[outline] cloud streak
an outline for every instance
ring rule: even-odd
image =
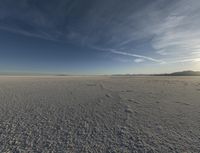
[[[160,63],[160,64],[164,64],[165,62],[165,61],[157,59],[147,56],[140,55],[138,54],[130,53],[126,52],[113,49],[108,49],[102,48],[91,46],[90,47],[97,50],[104,51],[119,55],[131,57],[137,58],[134,60],[136,63],[140,63],[145,61],[146,60],[153,62]]]
[[[41,34],[43,33],[31,33],[27,31],[17,29],[5,27],[1,27],[0,25],[0,30],[8,31],[14,33],[30,37],[38,38],[46,40],[58,41],[56,39],[50,36],[46,33]]]
[[[94,0],[93,1],[87,0],[84,1],[80,0],[60,0],[59,2],[54,0],[44,0],[39,2],[26,0],[18,2],[15,0],[3,0],[1,3],[0,16],[0,29],[28,36],[42,39],[66,42],[71,42],[78,46],[85,46],[91,48],[96,48],[90,46],[99,46],[98,51],[105,51],[105,54],[110,53],[128,58],[133,57],[133,61],[137,63],[144,63],[153,62],[159,64],[171,63],[176,64],[184,62],[199,62],[198,57],[200,49],[200,2],[197,0],[179,0],[175,1],[167,0],[156,0],[152,1],[146,0],[128,0],[124,1],[118,0],[100,0],[102,1]]]
[[[170,64],[182,63],[193,62],[200,62],[200,58],[188,58],[186,59],[182,59],[170,61],[167,63]]]
[[[164,63],[164,61],[156,59],[146,56],[144,56],[136,54],[130,53],[119,51],[114,50],[110,50],[111,53],[112,51],[112,53],[121,55],[133,57],[140,58],[146,60],[147,60],[158,63]]]

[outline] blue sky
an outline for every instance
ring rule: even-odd
[[[198,0],[115,0],[24,0],[0,0],[0,73],[10,72],[35,73],[42,73],[91,74],[145,73],[161,73],[185,70],[200,70],[200,1]]]

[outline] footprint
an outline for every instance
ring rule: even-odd
[[[140,103],[133,99],[128,99],[129,102],[132,102],[138,104]]]
[[[174,102],[182,105],[188,105],[186,106],[190,105],[190,104],[182,102],[176,101],[178,102]]]
[[[133,110],[129,107],[131,106],[126,105],[125,110],[126,113],[131,113],[129,114],[133,113]]]
[[[104,99],[98,99],[97,105],[102,105],[104,101],[102,100]]]
[[[96,86],[96,84],[94,84],[90,83],[92,84],[87,84],[87,86]]]
[[[112,97],[109,93],[105,95],[106,97],[111,98]]]
[[[132,90],[121,90],[121,92],[132,92]]]
[[[105,87],[103,83],[100,83],[100,87],[102,90],[106,88]]]
[[[103,99],[99,99],[99,102],[102,103],[103,103]]]
[[[129,108],[127,108],[126,107],[125,112],[129,113],[133,113],[133,110]]]

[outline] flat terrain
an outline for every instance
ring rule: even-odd
[[[111,77],[107,76],[103,77],[42,77],[10,77],[2,76],[0,79],[0,152],[12,152],[16,153],[21,152],[32,152],[41,153],[53,152],[60,153],[64,152],[75,153],[152,153],[156,152],[185,153],[200,153],[200,77]]]

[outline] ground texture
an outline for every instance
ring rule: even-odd
[[[0,152],[5,152],[16,153],[20,152],[24,153],[28,152],[32,153],[51,152],[61,153],[65,152],[74,153],[148,153],[166,152],[175,153],[196,153],[200,152],[200,77],[49,77],[0,77]]]

